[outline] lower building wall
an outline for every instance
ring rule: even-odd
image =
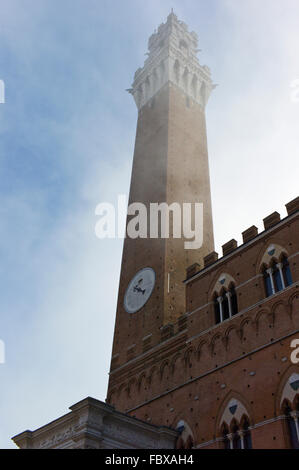
[[[251,435],[252,447],[258,449],[284,449],[290,446],[286,429],[283,407],[283,399],[288,400],[295,411],[298,406],[298,390],[292,390],[288,382],[293,375],[299,377],[299,367],[290,363],[290,344],[292,336],[287,340],[279,342],[202,377],[169,391],[137,408],[130,410],[130,414],[140,419],[158,425],[162,424],[175,429],[180,421],[184,421],[190,429],[194,447],[205,448],[224,448],[222,437],[222,427],[227,425],[228,429],[227,434],[232,433],[234,423],[240,426],[247,416]],[[237,407],[234,415],[229,410]]]

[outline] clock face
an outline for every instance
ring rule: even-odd
[[[150,297],[154,288],[155,282],[155,271],[151,268],[147,267],[137,272],[137,273],[132,279],[129,284],[126,291],[124,299],[124,306],[126,311],[131,314],[136,312],[143,307]]]

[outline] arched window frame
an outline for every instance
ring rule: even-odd
[[[231,283],[228,289],[222,288],[220,294],[215,292],[213,296],[215,323],[216,324],[222,323],[223,321],[228,320],[238,313],[238,308],[237,295],[235,289],[235,284]]]
[[[194,442],[193,435],[192,431],[187,423],[182,420],[180,420],[176,428],[179,433],[180,431],[180,436],[178,437],[176,445],[176,449],[182,449],[180,450],[187,449],[192,449],[194,446]]]
[[[270,296],[283,290],[287,287],[293,283],[292,278],[289,262],[287,256],[283,253],[278,261],[277,258],[272,258],[268,266],[264,265],[262,267],[262,273],[264,278],[264,282],[266,298]]]

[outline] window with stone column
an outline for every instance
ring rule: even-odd
[[[223,288],[220,293],[221,294],[214,293],[213,300],[214,298],[215,325],[229,319],[234,315],[238,313],[238,308],[237,297],[234,284],[231,284],[228,289]]]
[[[283,252],[279,259],[275,258],[272,258],[268,265],[263,264],[262,270],[264,278],[264,281],[266,297],[269,297],[274,294],[281,291],[287,287],[292,284],[292,276],[290,267],[289,262],[287,257]]]
[[[220,421],[220,433],[223,449],[252,449],[251,431],[249,415],[244,405],[238,400],[233,398],[228,403],[223,413],[222,418]]]
[[[225,435],[223,435],[223,447],[229,449],[252,449],[251,433],[249,427],[249,421],[247,416],[245,416],[242,423],[240,423],[235,420],[232,422],[230,431]]]

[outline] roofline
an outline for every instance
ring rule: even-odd
[[[286,223],[292,220],[297,218],[299,214],[299,211],[296,212],[283,218],[282,220],[270,228],[263,231],[247,242],[239,246],[231,252],[223,256],[216,261],[210,265],[204,268],[189,278],[185,279],[182,283],[187,284],[198,278],[202,275],[206,274],[208,271],[213,269],[220,264],[225,260],[226,261],[233,256],[262,238],[267,234],[274,232],[278,228],[282,227]]]

